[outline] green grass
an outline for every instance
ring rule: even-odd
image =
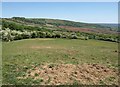
[[[36,84],[34,83],[38,81],[34,81],[30,79],[19,80],[15,77],[22,76],[24,76],[26,70],[31,68],[31,65],[36,65],[36,66],[42,63],[70,63],[74,64],[91,63],[96,63],[101,64],[112,67],[117,67],[118,65],[118,53],[114,51],[118,50],[118,44],[113,42],[100,41],[94,40],[80,40],[72,39],[74,40],[64,39],[28,39],[24,40],[9,42],[3,42],[3,80],[3,84],[32,84],[30,83]],[[19,72],[15,70],[19,68]],[[28,83],[25,83],[26,82]]]

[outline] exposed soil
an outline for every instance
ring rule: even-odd
[[[35,79],[33,80],[42,79],[43,81],[39,83],[41,84],[54,85],[71,84],[98,84],[96,85],[101,84],[110,84],[108,85],[112,84],[116,84],[117,86],[118,82],[118,71],[115,69],[109,68],[105,66],[96,64],[83,64],[79,65],[67,64],[42,64],[38,66],[33,66],[33,69],[27,70],[26,75],[25,77],[17,77],[20,79],[25,79],[31,77]]]
[[[49,49],[53,47],[47,46],[32,46],[29,48],[36,49],[45,49],[43,48]]]

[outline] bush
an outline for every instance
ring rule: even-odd
[[[65,32],[61,31],[54,31],[50,30],[48,31],[44,29],[44,30],[35,31],[34,29],[34,31],[30,30],[24,30],[20,31],[16,30],[12,30],[8,28],[4,28],[3,30],[0,30],[0,39],[2,39],[4,41],[9,41],[18,40],[32,38],[62,38],[75,39],[79,39],[84,40],[93,39],[107,41],[115,42],[119,42],[119,36],[117,35],[99,34],[90,33],[86,33],[74,32],[74,33],[70,31],[69,32],[63,31]]]

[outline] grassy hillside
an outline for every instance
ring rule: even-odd
[[[18,17],[14,17],[12,18],[7,18],[2,20],[5,20],[9,22],[12,22],[24,25],[34,26],[41,27],[45,27],[49,29],[50,28],[54,28],[52,29],[57,28],[63,28],[60,26],[67,26],[75,28],[79,28],[79,32],[81,29],[82,28],[83,29],[87,28],[88,30],[85,31],[91,31],[91,32],[97,29],[99,31],[95,33],[97,33],[101,32],[102,33],[106,33],[110,31],[111,29],[111,27],[108,27],[102,26],[98,24],[91,24],[87,23],[77,22],[65,20],[54,19],[50,19],[36,18],[26,18]],[[69,28],[66,29],[69,30]],[[83,32],[85,32],[84,30]],[[74,29],[73,30],[74,32]],[[105,32],[102,32],[103,31]]]
[[[118,85],[118,70],[117,70],[119,66],[118,63],[118,52],[119,54],[118,47],[119,39],[117,31],[111,30],[107,27],[103,27],[99,25],[95,24],[92,24],[76,22],[64,20],[52,19],[29,18],[13,17],[15,18],[3,18],[2,21],[2,30],[0,30],[0,39],[2,39],[2,60],[3,66],[2,64],[3,70],[2,69],[3,77],[3,84],[26,85],[32,85],[30,84],[39,85],[76,85],[80,84],[97,85]]]
[[[117,71],[114,69],[117,69],[118,65],[118,50],[117,43],[101,41],[93,40],[80,40],[58,39],[54,39],[46,38],[48,39],[42,38],[44,39],[28,39],[19,41],[7,42],[3,42],[3,84],[15,84],[19,85],[24,84],[52,84],[50,85],[63,84],[92,84],[103,84],[101,85],[108,84],[118,84],[117,81]],[[74,72],[78,72],[75,75]],[[60,75],[64,75],[65,76],[60,76]],[[77,76],[77,77],[74,76],[78,75]],[[58,79],[60,80],[55,80]]]
[[[3,38],[2,39],[3,41],[7,41],[18,40],[32,38],[60,38],[75,39],[79,39],[86,40],[91,39],[100,40],[116,42],[119,42],[118,32],[119,34],[119,32],[112,30],[108,27],[104,27],[100,25],[96,24],[92,24],[77,22],[70,21],[64,20],[52,19],[48,19],[32,18],[28,18],[14,17],[12,18],[3,18],[2,21],[2,32],[0,32]]]
[[[111,28],[111,30],[116,31],[118,31],[118,24],[116,23],[110,23],[112,24],[104,23],[99,23],[99,25]]]

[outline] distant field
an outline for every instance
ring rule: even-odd
[[[114,68],[114,69],[118,67],[118,48],[117,43],[111,42],[102,41],[92,40],[83,40],[71,39],[73,40],[67,39],[53,39],[45,38],[47,39],[42,38],[44,39],[29,39],[17,41],[9,42],[3,42],[3,84],[40,84],[41,81],[41,84],[52,84],[52,81],[51,83],[49,78],[48,81],[49,82],[44,83],[44,78],[43,80],[41,76],[41,80],[39,77],[39,80],[34,79],[34,82],[33,80],[34,76],[30,76],[30,78],[24,78],[20,79],[20,77],[26,77],[26,73],[30,73],[28,71],[32,72],[31,69],[33,70],[36,69],[32,67],[38,67],[38,66],[43,64],[54,66],[54,64],[58,64],[58,67],[60,67],[59,64],[65,64],[62,66],[67,67],[69,64],[72,68],[71,64],[74,65],[82,65],[87,64],[86,66],[90,67],[92,65],[87,65],[90,64],[98,64],[98,66],[101,65],[110,68]],[[111,76],[109,81],[109,78],[106,82],[106,84],[117,84],[116,77],[112,77]],[[77,84],[76,79],[72,82],[70,83]],[[99,84],[105,84],[104,81],[100,81]],[[39,76],[37,72],[35,75],[36,77]],[[95,83],[89,83],[92,84],[97,84],[97,82],[93,82]],[[105,72],[106,74],[108,73],[109,75],[109,72]],[[69,82],[68,82],[64,84],[69,84]],[[81,84],[85,81],[81,82],[83,81],[80,82]],[[93,69],[94,67],[96,65],[93,65]],[[53,77],[48,77],[51,78]]]

